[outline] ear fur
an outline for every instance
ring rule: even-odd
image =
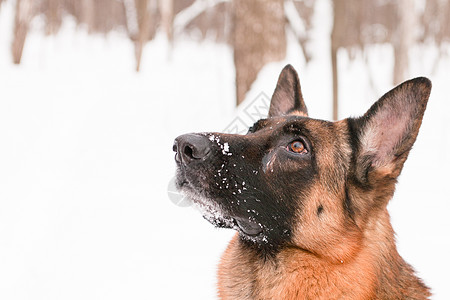
[[[420,77],[404,82],[387,93],[383,96],[369,109],[365,115],[357,119],[353,119],[357,131],[358,147],[356,166],[356,174],[359,180],[363,182],[367,180],[368,173],[372,171],[377,171],[395,178],[400,174],[404,163],[416,139],[426,107],[431,90],[431,81],[424,77]]]
[[[295,70],[289,63],[283,69],[279,77],[276,88],[273,94],[271,101],[269,112],[269,117],[288,115],[294,114],[292,115],[308,116],[307,108],[303,100],[300,84],[297,72]]]

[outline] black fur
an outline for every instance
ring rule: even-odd
[[[320,182],[319,188],[324,188],[342,202],[343,210],[354,223],[371,208],[383,206],[391,198],[397,174],[389,175],[374,181],[369,178],[372,171],[389,160],[394,161],[399,172],[417,134],[431,86],[430,81],[421,78],[406,82],[385,95],[361,118],[350,118],[340,124],[340,134],[334,122],[312,119],[308,118],[297,75],[291,66],[286,66],[280,76],[269,108],[269,118],[257,121],[245,135],[213,133],[194,134],[177,137],[174,149],[177,153],[177,186],[193,199],[196,204],[204,210],[204,217],[216,226],[237,229],[244,245],[261,250],[265,253],[274,253],[284,247],[294,247],[292,236],[294,229],[298,228],[299,218],[314,182]],[[413,134],[405,133],[396,128],[400,141],[387,138],[385,144],[375,141],[374,145],[382,145],[379,149],[365,149],[362,140],[366,131],[370,147],[371,138],[384,140],[387,130],[384,118],[396,120]],[[360,200],[349,191],[350,187],[359,194],[377,190],[379,195],[369,202]],[[295,154],[289,147],[294,140],[302,143],[307,151]],[[317,218],[327,213],[327,207],[319,204],[316,211]],[[327,150],[327,154],[322,154],[322,166],[328,164],[320,170],[316,155]],[[367,131],[374,124],[382,127]],[[406,106],[409,110],[405,112],[402,106]],[[352,149],[350,154],[344,149]],[[201,149],[194,144],[201,144]],[[345,127],[348,132],[342,132]]]
[[[242,239],[266,251],[275,251],[289,244],[295,216],[301,210],[302,198],[317,175],[317,169],[307,131],[302,124],[305,120],[300,117],[294,118],[290,117],[288,121],[283,118],[282,122],[269,119],[259,121],[246,136],[214,133],[204,135],[210,140],[210,153],[204,160],[191,162],[187,167],[178,161],[178,174],[177,178],[178,186],[185,191],[197,202],[202,205],[202,199],[208,199],[224,214],[219,217],[213,215],[214,211],[207,212],[206,218],[215,225],[219,227],[230,227],[238,230]],[[287,148],[288,144],[296,140],[303,140],[308,150],[308,154],[300,155],[290,152]],[[246,231],[254,232],[260,226],[261,232],[255,235],[250,234]],[[224,151],[225,143],[229,147],[228,151]]]

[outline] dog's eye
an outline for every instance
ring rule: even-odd
[[[301,154],[306,153],[307,153],[307,150],[303,142],[298,140],[292,142],[287,146],[288,150],[292,152]]]

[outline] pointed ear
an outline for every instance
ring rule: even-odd
[[[404,82],[387,93],[374,104],[363,117],[357,119],[353,119],[359,142],[358,152],[356,158],[356,174],[358,178],[364,182],[371,171],[378,171],[385,175],[389,175],[395,178],[400,174],[404,163],[416,139],[431,90],[431,81],[424,77],[414,79]]]
[[[297,115],[306,116],[308,115],[306,107],[303,100],[299,79],[297,73],[294,68],[290,65],[286,65],[283,69],[279,77],[276,88],[272,97],[268,117],[288,115],[292,114]]]

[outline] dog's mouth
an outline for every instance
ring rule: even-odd
[[[232,216],[226,212],[226,210],[221,207],[216,202],[198,193],[186,179],[179,181],[178,186],[179,190],[192,200],[196,207],[201,213],[204,218],[216,227],[223,228],[228,228],[237,230],[242,235],[251,239],[256,239],[261,236],[264,241],[263,235],[264,235],[263,225],[250,217]]]
[[[202,211],[203,217],[215,226],[221,228],[227,228],[234,229],[244,236],[248,238],[254,239],[260,237],[258,236],[263,236],[263,228],[261,224],[254,221],[248,218],[234,217],[227,217],[223,215],[217,215],[217,213],[212,215],[208,212]]]
[[[261,224],[254,221],[250,219],[236,218],[235,217],[234,221],[236,225],[239,229],[239,231],[250,237],[256,237],[263,234],[263,228]]]

